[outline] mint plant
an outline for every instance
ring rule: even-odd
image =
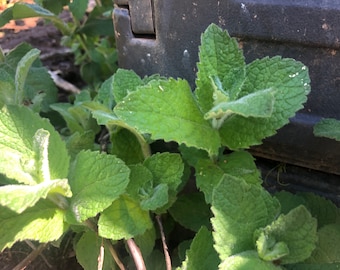
[[[113,9],[111,0],[97,0],[95,6],[87,13],[89,1],[79,0],[48,1],[36,0],[33,4],[20,2],[16,3],[12,6],[3,11],[0,15],[0,27],[12,20],[22,19],[32,17],[39,17],[53,24],[63,35],[62,44],[71,48],[71,50],[75,57],[75,64],[80,66],[80,72],[82,79],[92,87],[96,88],[101,82],[109,77],[117,68],[117,55],[115,47],[114,34],[111,15]],[[70,21],[65,21],[59,16],[65,7],[70,11]]]
[[[1,155],[0,218],[0,250],[12,246],[14,242],[29,239],[43,243],[60,240],[69,229],[76,234],[74,246],[78,262],[86,269],[250,269],[327,269],[339,266],[339,210],[332,202],[312,194],[293,194],[282,192],[272,195],[262,187],[262,180],[253,158],[245,149],[262,141],[288,122],[305,101],[310,90],[308,68],[295,60],[278,57],[259,59],[247,65],[236,41],[227,32],[212,24],[202,33],[196,84],[196,88],[193,92],[186,80],[162,77],[157,75],[141,78],[132,71],[120,69],[101,85],[96,96],[92,98],[89,92],[84,91],[76,97],[74,103],[57,103],[50,106],[65,119],[65,126],[57,132],[50,122],[22,103],[5,103],[0,114]],[[186,235],[175,231],[179,226],[191,232]],[[193,191],[186,191],[193,184]]]
[[[314,127],[314,135],[320,137],[324,137],[337,140],[338,141],[340,141],[340,133],[339,135],[340,129],[340,121],[336,119],[330,118],[323,118],[325,119],[321,119]]]

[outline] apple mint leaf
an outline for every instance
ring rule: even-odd
[[[272,114],[275,100],[274,96],[275,90],[270,88],[252,93],[234,101],[221,102],[212,108],[209,112],[205,114],[205,119],[213,119],[212,126],[218,129],[223,125],[224,121],[233,115],[239,115],[246,118],[250,117],[261,118],[269,118]]]
[[[136,91],[137,87],[143,85],[144,85],[143,81],[133,70],[118,69],[114,75],[113,76],[113,95],[116,102],[117,103],[121,102],[129,93]]]
[[[321,228],[326,225],[331,224],[336,222],[339,214],[337,206],[331,201],[325,198],[315,194],[306,192],[304,193],[298,193],[298,196],[302,197],[305,201],[305,205],[306,207],[310,212],[313,217],[317,219],[318,223],[318,228]]]
[[[51,201],[41,200],[32,207],[19,214],[12,211],[6,207],[0,206],[0,226],[1,230],[0,237],[0,251],[7,247],[11,247],[15,242],[25,240],[25,239],[34,240],[44,243],[59,239],[68,228],[64,222],[64,211],[56,207]]]
[[[197,192],[195,193],[184,194],[178,197],[176,201],[169,210],[169,212],[176,222],[177,222],[186,228],[196,232],[203,226],[210,228],[211,226],[210,224],[211,212],[208,205],[205,202],[204,197],[202,193]]]
[[[155,185],[162,184],[160,183],[167,184],[171,190],[176,190],[181,183],[184,169],[184,164],[179,154],[166,152],[164,153],[158,153],[151,156],[145,160],[143,165],[150,170],[153,176],[153,180]]]
[[[118,117],[142,133],[150,133],[153,140],[162,139],[166,141],[174,141],[205,150],[211,155],[217,155],[220,144],[220,139],[217,131],[212,128],[208,121],[205,120],[192,94],[188,82],[184,80],[176,80],[171,78],[168,80],[152,81],[126,96],[122,102],[118,103],[114,110]]]
[[[288,123],[289,119],[294,116],[295,112],[303,107],[302,104],[306,101],[306,97],[310,90],[310,81],[307,67],[301,63],[292,59],[283,59],[280,57],[266,58],[256,60],[248,65],[246,69],[246,79],[239,94],[239,98],[255,93],[264,89],[273,89],[275,100],[271,116],[266,118],[252,117],[247,118],[240,115],[235,115],[227,119],[219,130],[222,142],[222,144],[231,149],[247,148],[252,145],[260,144],[263,138],[270,136],[275,134],[277,129]]]
[[[325,118],[320,121],[314,126],[314,130],[313,131],[315,136],[322,137],[324,137],[334,139],[338,141],[340,141],[340,121],[335,119],[329,118]]]
[[[145,192],[145,194],[140,194],[144,197],[141,201],[140,204],[142,209],[145,210],[149,210],[154,211],[168,203],[169,199],[169,195],[168,194],[169,190],[168,185],[164,184],[158,184],[158,185]]]
[[[100,236],[114,240],[129,239],[137,235],[143,234],[146,230],[151,228],[152,224],[151,220],[149,216],[149,212],[144,210],[140,208],[139,204],[130,198],[126,196],[121,196],[119,199],[114,201],[111,206],[104,210],[100,216],[98,223],[98,232]]]
[[[308,263],[340,263],[340,257],[339,259],[340,249],[340,228],[339,224],[334,223],[334,224],[325,225],[317,232],[318,240],[317,245],[311,256],[305,261]]]
[[[69,197],[72,195],[68,183],[67,179],[60,180],[46,181],[36,185],[8,185],[0,187],[0,205],[4,206],[17,213],[21,213],[28,208],[33,206],[41,199],[47,198],[48,194],[53,193],[57,193]]]
[[[107,111],[111,111],[116,104],[116,102],[113,95],[113,81],[114,75],[113,75],[102,83],[98,91],[97,95],[94,99],[96,102],[93,103],[98,104],[105,106],[103,107],[109,110]],[[115,74],[117,74],[118,70],[117,70]]]
[[[0,67],[1,71],[0,78],[0,108],[4,105],[25,104],[35,111],[41,111],[46,112],[50,110],[49,105],[57,101],[57,89],[47,70],[43,67],[41,62],[38,57],[38,51],[27,44],[23,43],[15,48],[5,55],[3,61],[0,61]]]
[[[37,149],[38,139],[37,130],[46,130],[42,133],[49,132],[48,155],[48,162],[50,179],[61,179],[66,178],[68,172],[69,160],[65,144],[53,127],[47,120],[42,118],[37,114],[25,107],[9,106],[3,108],[0,114],[0,173],[4,174],[9,178],[16,180],[17,182],[29,185],[33,185],[43,181],[40,177],[42,166],[45,166],[44,171],[47,172],[47,156],[45,152],[44,162],[39,157],[37,161]],[[38,164],[42,162],[45,164]]]
[[[68,137],[66,141],[66,145],[68,150],[68,152],[71,158],[71,160],[74,160],[77,154],[83,150],[95,150],[95,136],[96,134],[91,130],[89,130],[82,133],[77,132],[73,133],[70,137]]]
[[[241,178],[250,184],[261,185],[262,181],[259,170],[257,168],[254,162],[254,158],[248,152],[244,151],[240,151],[238,152],[234,152],[228,155],[222,155],[217,162],[213,162],[209,159],[203,159],[197,162],[197,165],[195,166],[196,176],[196,184],[199,189],[204,193],[205,197],[207,203],[211,203],[213,191],[214,187],[217,186],[224,174],[226,174],[237,177]]]
[[[248,269],[255,270],[277,270],[284,269],[281,267],[276,265],[271,262],[265,261],[258,257],[257,253],[254,251],[247,251],[231,256],[227,258],[220,264],[218,269],[223,270],[250,270]]]
[[[201,44],[199,48],[199,59],[195,93],[201,110],[205,113],[209,112],[214,105],[214,93],[217,87],[217,93],[225,95],[224,100],[235,100],[241,88],[245,78],[245,60],[242,52],[238,47],[236,40],[230,37],[227,31],[225,31],[212,23],[201,36]]]
[[[100,252],[101,247],[105,248],[104,249],[104,261],[103,265],[102,270],[108,270],[115,269],[116,265],[111,255],[108,250],[107,246],[101,237],[99,237],[96,233],[91,231],[86,231],[80,238],[76,244],[75,247],[76,256],[77,260],[83,268],[83,269],[88,270],[98,269],[98,259]]]
[[[137,140],[140,145],[140,150],[136,150],[139,152],[142,151],[143,157],[144,158],[150,156],[151,154],[150,148],[148,143],[144,137],[144,136],[140,134],[137,130],[132,127],[128,125],[123,121],[118,118],[113,112],[109,112],[101,110],[93,110],[92,113],[93,117],[96,119],[98,124],[101,125],[105,125],[112,136],[112,140],[114,144],[116,138],[113,138],[117,135],[115,133],[119,132],[119,128],[124,128],[126,129],[135,136]],[[129,160],[127,164],[130,164]],[[127,155],[126,152],[125,155]],[[137,155],[140,156],[140,154]]]
[[[144,155],[140,144],[137,138],[134,133],[127,129],[119,129],[115,132],[112,132],[110,138],[112,146],[110,150],[110,153],[115,155],[123,160],[127,164],[133,164],[142,163],[144,160]]]
[[[316,264],[303,263],[299,264],[285,265],[285,269],[290,270],[336,270],[340,269],[340,263],[334,263],[330,264],[324,263],[326,264]]]
[[[15,78],[15,87],[16,89],[15,94],[15,98],[14,100],[15,104],[19,105],[23,104],[25,95],[24,91],[24,87],[29,70],[34,61],[39,57],[40,51],[37,49],[32,49],[24,55],[22,59],[19,62],[16,69]]]
[[[111,203],[124,193],[129,182],[129,176],[130,170],[121,160],[112,155],[102,154],[98,152],[82,151],[77,155],[76,159],[70,168],[69,181],[73,195],[70,202],[69,214],[75,217],[78,222],[81,222],[91,217],[95,216],[111,205]]]
[[[203,227],[197,232],[191,244],[190,249],[186,253],[186,260],[182,264],[181,269],[217,269],[220,262],[218,255],[215,250],[213,246],[214,242],[213,243],[213,238],[211,232],[207,228]]]
[[[303,205],[301,205],[292,210],[286,215],[282,214],[271,224],[255,232],[255,237],[258,237],[256,243],[258,253],[261,258],[265,260],[276,260],[280,259],[281,264],[289,264],[301,262],[309,257],[315,248],[317,239],[316,229],[317,231],[317,222]]]
[[[254,249],[253,234],[256,229],[263,227],[272,222],[280,210],[280,206],[277,200],[261,187],[257,185],[249,184],[240,178],[225,174],[219,184],[214,188],[212,200],[212,211],[214,216],[211,220],[214,230],[213,235],[215,242],[215,248],[222,261],[230,256],[246,250]]]

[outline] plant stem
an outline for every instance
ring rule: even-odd
[[[40,245],[37,248],[31,252],[28,256],[17,265],[12,269],[14,270],[20,270],[24,269],[33,261],[38,257],[45,248],[48,245],[45,243]]]
[[[146,268],[141,252],[139,248],[136,244],[134,240],[132,238],[127,240],[127,244],[129,248],[136,266],[136,269],[139,270],[146,270]]]
[[[5,56],[3,51],[0,45],[0,62],[5,62]]]
[[[105,239],[105,243],[108,247],[111,254],[114,259],[120,270],[125,270],[125,267],[119,258],[119,257],[112,245],[112,244],[109,240]]]
[[[156,218],[157,221],[160,229],[162,243],[163,245],[164,254],[166,263],[166,269],[168,270],[172,270],[171,259],[166,242],[166,240],[160,215],[157,215]]]

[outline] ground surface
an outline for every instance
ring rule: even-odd
[[[26,42],[32,45],[32,47],[37,48],[41,50],[42,62],[46,66],[51,70],[60,70],[63,78],[75,84],[82,84],[79,80],[79,75],[78,67],[73,66],[73,57],[71,53],[67,53],[68,50],[60,45],[61,33],[50,24],[46,24],[42,21],[35,18],[13,22],[13,21],[0,29],[0,46],[5,52],[12,49],[22,42]],[[58,249],[49,244],[38,257],[24,269],[29,270],[73,270],[82,269],[77,263],[73,251],[71,242],[63,244],[62,248]],[[27,243],[23,242],[14,245],[11,249],[7,249],[0,253],[0,270],[11,270],[29,255],[34,250]],[[39,243],[33,243],[35,247],[38,247]],[[66,19],[68,14],[63,14]]]

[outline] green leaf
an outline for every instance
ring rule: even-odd
[[[285,265],[285,268],[288,270],[336,270],[340,269],[340,263],[328,264],[315,264],[301,263],[303,264],[299,264]]]
[[[95,146],[94,141],[95,143],[95,136],[96,134],[91,130],[89,130],[82,133],[76,132],[74,133],[67,139],[66,144],[71,160],[74,160],[76,156],[80,151],[85,150],[94,150]]]
[[[316,229],[317,231],[317,222],[304,206],[298,206],[286,215],[281,215],[271,224],[262,229],[258,230],[254,235],[258,237],[256,243],[257,249],[260,257],[265,260],[275,260],[280,259],[281,264],[289,264],[301,262],[309,257],[315,248],[317,239]],[[276,254],[274,258],[272,258],[272,254]]]
[[[161,184],[167,184],[170,190],[176,190],[179,185],[180,185],[182,181],[182,177],[184,170],[184,165],[182,160],[179,154],[173,153],[163,152],[165,153],[158,153],[151,156],[145,160],[143,165],[151,171],[153,176],[153,180],[154,186]]]
[[[261,187],[256,185],[248,184],[243,180],[226,174],[222,179],[218,186],[214,187],[212,202],[212,211],[215,216],[211,220],[214,230],[213,234],[215,242],[215,248],[220,255],[221,261],[230,256],[246,250],[250,250],[254,248],[253,237],[253,232],[257,229],[265,226],[274,220],[280,209],[279,202]]]
[[[95,232],[87,231],[81,237],[75,246],[75,249],[77,260],[85,270],[89,270],[98,269],[98,259],[100,252],[101,247],[104,248],[104,262],[102,270],[108,270],[115,269],[116,265],[111,255],[108,250],[108,248],[105,244],[102,238],[98,236]]]
[[[150,148],[149,145],[144,137],[132,127],[128,125],[123,121],[118,118],[113,112],[108,112],[100,110],[94,110],[92,113],[93,117],[96,119],[98,124],[101,125],[105,125],[111,134],[117,131],[118,128],[121,127],[127,129],[133,134],[134,134],[140,145],[144,158],[150,156],[151,154]]]
[[[245,63],[243,53],[238,47],[236,40],[230,37],[227,31],[225,31],[212,23],[201,36],[201,45],[199,48],[199,59],[196,83],[197,87],[195,91],[200,108],[205,113],[211,110],[214,104],[213,93],[214,95],[214,86],[216,86],[226,92],[230,100],[235,100],[242,86],[245,76]],[[220,86],[216,83],[216,82],[220,82]],[[214,85],[211,83],[213,78]]]
[[[36,205],[19,214],[12,211],[5,207],[0,207],[0,251],[7,247],[11,247],[15,242],[25,240],[25,239],[34,240],[44,243],[59,239],[68,228],[64,222],[64,211],[56,207],[55,205],[48,201],[40,200]]]
[[[211,232],[206,228],[202,227],[197,233],[189,249],[186,254],[186,260],[182,264],[181,269],[194,270],[200,269],[204,270],[213,269],[217,269],[218,265],[219,265],[220,261],[216,252],[213,246],[213,240]]]
[[[204,193],[205,197],[207,203],[211,203],[213,191],[213,189],[217,186],[224,174],[226,174],[241,178],[250,184],[261,185],[262,181],[259,170],[257,168],[253,158],[248,152],[244,151],[240,151],[238,152],[234,152],[228,155],[221,156],[217,163],[213,162],[209,159],[203,159],[199,161],[195,167],[196,173],[196,184],[199,189]]]
[[[61,179],[66,178],[69,166],[69,159],[65,145],[54,128],[49,122],[25,107],[7,106],[0,113],[0,165],[0,172],[20,183],[31,185],[37,184],[42,181],[39,176],[41,173],[41,164],[37,163],[36,157],[37,153],[34,144],[36,133],[38,129],[43,129],[49,132],[48,156],[48,160],[50,179]]]
[[[194,193],[184,194],[178,197],[176,201],[169,210],[169,212],[176,222],[177,222],[186,228],[196,232],[203,226],[210,228],[211,226],[210,222],[211,212],[208,205],[205,202],[203,194],[198,192]]]
[[[168,185],[164,184],[159,184],[153,188],[147,193],[143,196],[147,197],[143,199],[140,204],[142,209],[145,210],[149,210],[154,211],[168,203],[169,199],[168,194],[168,189],[169,191]]]
[[[205,150],[211,155],[217,155],[220,144],[220,140],[218,134],[203,117],[202,113],[198,107],[187,82],[183,80],[178,80],[170,79],[167,81],[153,81],[126,96],[123,101],[118,104],[114,110],[118,117],[124,121],[129,125],[136,128],[140,133],[150,133],[153,140],[162,139],[166,141],[174,141]]]
[[[205,114],[205,119],[213,119],[213,126],[218,129],[223,125],[224,121],[233,115],[239,115],[246,118],[250,117],[261,118],[267,118],[271,116],[273,111],[274,103],[275,99],[274,96],[275,90],[271,88],[259,91],[249,94],[241,98],[234,101],[221,102],[212,108],[209,112]]]
[[[49,196],[47,194],[56,193],[69,197],[72,195],[67,179],[60,180],[46,181],[36,185],[31,186],[27,185],[8,185],[0,187],[0,205],[4,206],[13,211],[19,214],[26,210],[28,208],[33,206],[41,199],[45,199]]]
[[[46,112],[50,110],[49,105],[52,103],[56,102],[57,96],[57,89],[48,72],[42,65],[41,60],[35,58],[38,52],[29,45],[25,43],[22,43],[14,49],[10,51],[0,63],[0,68],[2,71],[0,77],[0,104],[1,108],[5,104],[22,104],[29,105],[33,110]]]
[[[108,208],[104,210],[99,219],[98,224],[98,232],[100,236],[114,240],[129,239],[136,236],[144,233],[148,229],[152,228],[152,223],[150,219],[148,211],[145,211],[141,209],[138,203],[128,197],[121,196],[118,200],[114,201],[112,205]]]
[[[220,270],[271,270],[275,270],[284,269],[279,266],[277,266],[270,262],[264,261],[260,259],[255,251],[246,251],[229,257],[220,264],[219,267]]]
[[[129,93],[136,91],[137,87],[144,85],[143,81],[134,71],[130,70],[118,69],[114,75],[113,76],[113,94],[116,102],[118,103],[122,101]]]
[[[227,119],[219,130],[222,142],[222,144],[231,149],[247,148],[252,145],[260,144],[262,139],[275,134],[277,129],[288,123],[289,119],[294,116],[295,112],[303,107],[302,105],[307,99],[306,97],[310,90],[310,81],[307,67],[301,63],[291,59],[283,59],[279,57],[258,59],[248,65],[246,71],[247,76],[240,93],[240,98],[250,94],[255,93],[264,89],[273,89],[275,92],[274,96],[275,100],[271,117],[264,118],[244,117],[239,115],[235,115]]]
[[[315,136],[322,137],[324,137],[334,139],[338,141],[340,141],[340,121],[335,119],[329,118],[325,118],[320,121],[314,126],[314,130],[313,131]]]
[[[126,164],[133,164],[142,163],[144,160],[144,155],[140,144],[137,138],[134,133],[127,129],[119,129],[115,132],[112,132],[110,138],[112,146],[110,153],[115,155],[125,161]]]
[[[37,49],[33,49],[28,52],[25,55],[19,62],[16,69],[15,78],[15,87],[16,89],[15,94],[15,98],[14,100],[15,104],[19,105],[23,103],[25,95],[24,91],[24,87],[29,70],[34,61],[39,57],[40,51]]]
[[[101,84],[100,88],[96,97],[96,101],[100,103],[101,104],[105,105],[105,106],[108,110],[110,112],[116,104],[116,103],[113,96],[113,80],[114,76],[111,76],[110,78],[106,80]]]
[[[312,215],[313,217],[317,219],[318,223],[318,228],[321,228],[326,225],[331,224],[336,222],[338,213],[338,209],[337,207],[333,202],[315,194],[305,192],[307,193],[298,193],[298,196],[302,197],[305,201],[305,205]]]
[[[307,259],[306,263],[314,263],[312,264],[321,263],[340,263],[340,256],[339,258],[340,250],[340,228],[339,224],[330,224],[322,227],[317,233],[318,239],[317,245],[311,256]]]
[[[63,35],[67,35],[71,34],[71,31],[65,22],[56,15],[51,12],[48,10],[36,4],[20,3],[16,3],[13,7],[12,14],[13,12],[13,17],[10,19],[22,19],[32,17],[40,17],[52,21],[54,25],[55,26],[61,31]]]
[[[74,0],[68,4],[69,8],[72,13],[73,16],[79,21],[82,19],[85,14],[88,4],[88,0],[87,1],[81,0]]]
[[[301,205],[306,205],[306,203],[305,199],[302,198],[304,197],[285,191],[281,191],[274,194],[274,196],[279,200],[281,207],[281,213],[283,214],[287,214],[293,209]]]
[[[123,193],[124,193],[129,182],[129,176],[130,170],[122,161],[114,156],[105,154],[100,154],[99,152],[83,151],[77,155],[75,162],[72,165],[69,176],[69,182],[73,195],[70,204],[70,214],[74,216],[79,223],[91,217],[95,216],[110,206],[112,202],[118,198]]]

